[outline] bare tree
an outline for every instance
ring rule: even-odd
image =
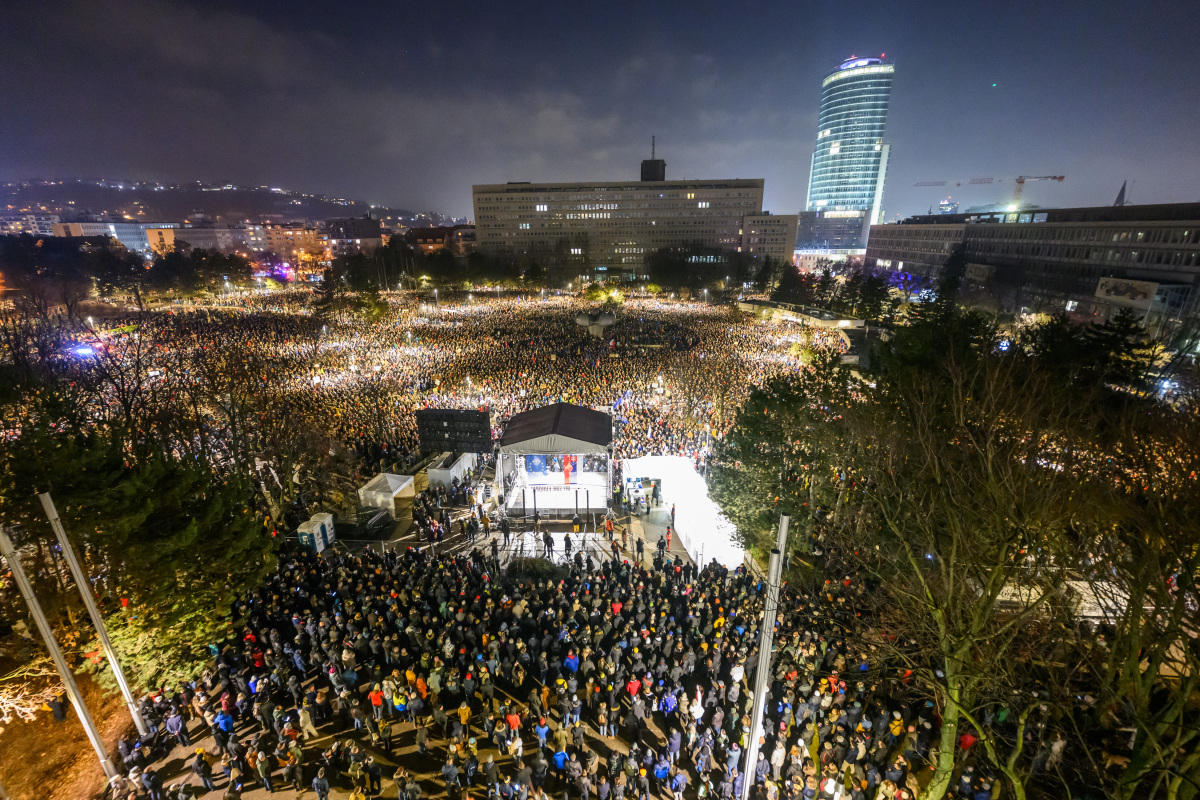
[[[146,440],[151,433],[146,427],[161,410],[163,383],[159,380],[164,362],[152,332],[139,329],[120,334],[107,340],[95,349],[90,367],[83,376],[92,395],[91,399],[97,412],[108,417],[108,422],[121,422],[131,441]]]
[[[851,468],[861,488],[856,513],[870,515],[880,532],[873,543],[862,539],[866,525],[837,525],[830,534],[844,556],[881,582],[873,611],[886,659],[911,671],[916,688],[934,701],[943,720],[932,775],[923,797],[942,798],[955,770],[959,735],[964,725],[977,728],[1017,798],[1025,797],[1024,772],[1017,765],[1022,751],[1004,752],[979,719],[999,703],[1012,704],[1013,692],[1029,686],[1018,672],[1033,652],[1050,647],[1070,612],[1064,588],[1077,562],[1077,531],[1096,529],[1099,506],[1089,502],[1088,484],[1079,480],[1089,467],[1093,420],[1053,379],[1028,368],[1022,359],[983,356],[969,362],[945,359],[934,376],[916,368],[902,373],[847,411],[857,444]],[[1033,705],[1019,709],[1022,743]]]
[[[1097,649],[1096,684],[1100,731],[1110,739],[1123,738],[1117,728],[1134,729],[1129,767],[1122,772],[1114,793],[1120,798],[1178,796],[1183,785],[1200,786],[1200,719],[1193,706],[1200,683],[1200,649],[1196,638],[1200,623],[1200,408],[1193,404],[1179,411],[1161,406],[1130,417],[1115,448],[1123,457],[1109,468],[1109,478],[1121,486],[1126,504],[1110,535],[1097,541],[1094,556],[1097,566],[1089,578],[1093,591],[1107,612],[1112,625],[1106,648]]]

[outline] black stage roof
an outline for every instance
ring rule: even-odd
[[[507,425],[500,443],[500,452],[516,454],[553,454],[606,452],[612,440],[612,423],[610,415],[585,407],[563,403],[557,403],[514,415]]]

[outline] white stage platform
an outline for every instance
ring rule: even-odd
[[[520,513],[523,506],[527,516],[532,517],[535,510],[573,513],[577,507],[580,512],[605,509],[608,505],[607,476],[601,473],[583,472],[573,474],[574,481],[569,484],[563,483],[564,477],[562,472],[519,473],[517,483],[506,493],[506,507],[510,513]]]

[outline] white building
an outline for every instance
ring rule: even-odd
[[[148,256],[154,253],[147,235],[147,229],[164,229],[180,227],[178,223],[132,222],[69,222],[52,225],[52,236],[110,236],[118,240],[128,249]]]

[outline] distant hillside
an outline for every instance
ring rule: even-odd
[[[154,221],[181,220],[190,214],[204,214],[218,222],[232,223],[266,217],[284,221],[359,216],[369,212],[380,218],[388,217],[407,223],[419,216],[421,224],[436,224],[441,215],[429,214],[420,215],[408,209],[375,207],[363,202],[267,188],[193,183],[167,186],[150,183],[125,183],[72,180],[13,182],[0,186],[0,211],[36,210],[42,207],[49,211],[60,209],[66,217],[109,214],[130,215],[139,220]]]

